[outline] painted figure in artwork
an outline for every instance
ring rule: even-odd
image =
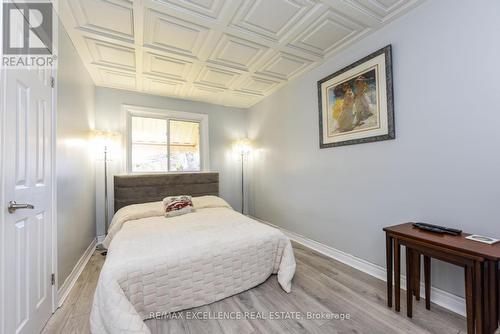
[[[338,122],[338,119],[340,114],[342,110],[343,100],[343,92],[339,94],[338,92],[334,93],[336,94],[335,102],[332,109],[332,115],[334,120]]]
[[[330,135],[342,134],[352,131],[369,129],[377,126],[379,121],[377,113],[377,100],[376,71],[372,69],[368,71],[357,75],[346,81],[330,87],[328,91],[329,96],[330,110],[328,121],[329,131]]]
[[[344,97],[342,107],[340,114],[338,118],[338,130],[341,132],[351,131],[354,127],[354,120],[353,109],[355,98],[355,96],[350,85],[344,84],[343,88],[344,92]]]
[[[355,95],[354,110],[356,122],[355,120],[355,126],[359,125],[373,114],[370,109],[369,99],[366,93],[368,89],[367,79],[363,76],[359,76],[354,82],[356,94]]]

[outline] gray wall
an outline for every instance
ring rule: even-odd
[[[414,220],[452,226],[476,233],[500,237],[500,206],[498,202],[500,197],[500,106],[500,71],[498,34],[500,30],[500,2],[495,0],[471,1],[440,0],[427,2],[388,26],[348,48],[321,66],[288,85],[250,109],[248,116],[248,134],[256,140],[258,149],[254,158],[251,204],[251,211],[254,215],[290,230],[381,266],[385,266],[384,226]],[[388,44],[393,44],[393,58],[396,128],[397,140],[319,150],[318,123],[317,81]],[[454,267],[434,264],[433,285],[463,295],[463,273]]]
[[[95,123],[94,85],[75,49],[64,29],[61,25],[59,31],[59,58],[57,83],[58,87],[57,130],[57,150],[56,154],[57,164],[57,227],[58,241],[58,282],[61,286],[96,235],[95,214],[95,169],[92,156],[89,147],[89,134]]]
[[[122,139],[126,135],[123,119],[122,104],[125,104],[169,110],[209,114],[209,138],[210,170],[220,172],[220,195],[230,203],[238,211],[240,207],[240,166],[232,154],[232,145],[234,141],[246,136],[246,114],[244,109],[231,108],[199,102],[176,99],[108,88],[96,87],[96,128],[102,130],[113,131],[122,133]],[[102,161],[97,161],[97,235],[103,235],[104,231],[103,166]],[[124,154],[114,156],[109,168],[111,175],[125,172]],[[113,204],[111,176],[110,177],[109,187],[110,191],[109,203],[111,220]]]

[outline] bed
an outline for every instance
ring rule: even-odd
[[[123,176],[115,176],[115,206],[116,212],[103,245],[108,248],[107,259],[101,271],[93,302],[90,321],[92,333],[151,333],[143,321],[159,314],[165,314],[208,304],[252,288],[268,279],[270,275],[276,274],[281,287],[287,292],[291,292],[291,281],[295,272],[295,261],[290,241],[281,231],[236,212],[218,194],[218,173],[190,173],[186,174],[162,174]],[[193,195],[194,212],[174,217],[165,218],[162,200],[166,196],[186,194]]]

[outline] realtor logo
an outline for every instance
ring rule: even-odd
[[[54,34],[53,7],[51,3],[47,2],[20,2],[10,3],[3,3],[3,53],[1,67],[30,68],[51,68],[55,65],[53,53],[53,38]]]
[[[52,29],[53,25],[52,18],[52,3],[3,3],[3,22],[4,26],[3,33],[3,54],[8,55],[48,55],[52,54]]]

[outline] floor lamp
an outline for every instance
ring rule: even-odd
[[[106,235],[108,231],[109,217],[109,212],[108,189],[108,162],[110,162],[110,149],[116,141],[120,134],[113,132],[96,130],[92,132],[96,143],[96,148],[99,152],[101,149],[103,153],[104,169],[104,212],[105,230]]]
[[[244,192],[244,163],[248,156],[251,152],[252,148],[250,140],[246,138],[245,138],[236,142],[235,146],[236,150],[236,152],[239,156],[241,160],[241,213],[244,213],[244,203],[245,199]]]

